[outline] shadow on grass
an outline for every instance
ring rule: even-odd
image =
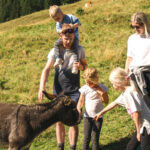
[[[127,137],[125,138],[124,138],[118,141],[114,141],[114,142],[107,144],[109,145],[103,145],[105,146],[100,145],[100,149],[98,150],[126,150],[127,143],[128,143],[130,139],[131,138]],[[90,147],[90,150],[92,150],[92,147]]]
[[[128,137],[124,138],[118,141],[113,141],[115,142],[109,143],[109,144],[104,146],[100,146],[100,149],[98,150],[126,150],[127,143],[128,143],[130,139],[131,138]]]

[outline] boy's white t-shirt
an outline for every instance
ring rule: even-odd
[[[140,117],[142,125],[141,129],[141,133],[144,126],[147,130],[147,133],[150,134],[150,110],[145,103],[141,96],[134,90],[132,89],[134,88],[130,87],[126,89],[125,92],[122,93],[115,101],[117,104],[122,106],[126,108],[128,113],[129,113],[131,117],[133,117],[133,113],[137,111],[140,112]]]
[[[131,69],[132,67],[139,66],[143,66],[150,65],[150,38],[145,38],[135,33],[136,34],[133,34],[129,37],[128,42],[127,56],[130,57],[134,58],[133,59],[133,60],[130,65],[129,68]]]
[[[87,85],[83,85],[85,86],[82,86],[79,90],[81,94],[85,96],[85,108],[84,117],[87,117],[94,118],[95,115],[103,109],[103,105],[101,100],[100,100],[95,88],[92,88]],[[101,84],[99,84],[99,87],[102,88],[103,91],[106,92],[108,91],[108,89],[105,85]]]

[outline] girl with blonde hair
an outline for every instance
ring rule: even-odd
[[[115,101],[111,103],[101,111],[95,115],[94,119],[97,120],[104,114],[114,108],[119,105],[125,107],[130,116],[133,118],[136,128],[136,133],[133,134],[133,136],[127,146],[127,150],[137,150],[139,143],[141,143],[141,150],[150,150],[150,110],[147,106],[142,98],[135,89],[134,86],[130,85],[130,80],[127,73],[126,73],[124,69],[117,67],[119,68],[115,68],[111,73],[109,79],[115,89],[119,91],[122,91],[122,93]]]
[[[100,83],[99,82],[99,76],[98,71],[94,68],[87,68],[84,73],[84,77],[86,84],[79,89],[81,95],[80,96],[79,101],[77,105],[77,108],[80,114],[82,114],[81,109],[85,103],[84,122],[84,132],[83,149],[81,150],[89,150],[89,145],[91,138],[91,134],[92,136],[92,150],[99,150],[99,138],[103,120],[103,119],[102,115],[97,121],[93,120],[94,116],[103,108],[103,104],[101,103],[108,103],[108,99],[107,90],[106,86]]]

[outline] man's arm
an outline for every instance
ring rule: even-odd
[[[49,74],[50,70],[53,66],[54,62],[52,60],[48,60],[42,72],[40,82],[40,86],[39,90],[38,97],[40,101],[43,99],[43,95],[42,91],[45,91],[45,87]]]
[[[78,70],[84,71],[87,67],[88,66],[85,58],[84,58],[79,61],[81,62],[74,62],[74,66],[78,68]]]
[[[125,69],[126,72],[129,73],[129,66],[133,59],[133,58],[128,56],[126,60]]]
[[[79,70],[80,70],[84,71],[88,66],[85,58],[84,58],[79,61],[81,62],[80,65]]]

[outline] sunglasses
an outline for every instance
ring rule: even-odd
[[[135,26],[131,24],[130,27],[133,29],[140,29],[141,26],[143,26],[142,22],[141,24],[137,25],[135,25]]]
[[[67,34],[67,33],[71,34],[74,33],[74,29],[68,29],[64,31],[62,31],[62,34]]]

